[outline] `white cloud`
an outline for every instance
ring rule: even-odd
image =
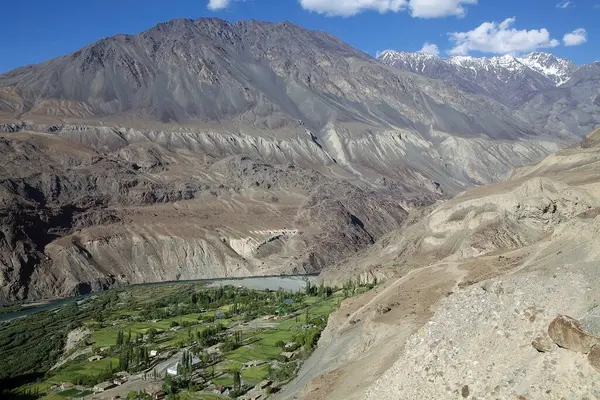
[[[579,28],[570,33],[564,35],[563,42],[565,46],[575,46],[583,44],[587,41],[587,32],[584,28]]]
[[[208,9],[215,11],[224,9],[228,7],[231,2],[231,0],[209,0],[208,6]]]
[[[571,1],[567,0],[563,0],[556,4],[557,9],[558,8],[564,9],[569,7],[573,5],[573,3]]]
[[[352,16],[364,11],[373,10],[383,13],[390,12],[398,12],[406,8],[407,0],[300,0],[299,2],[304,9],[331,16]]]
[[[484,22],[478,27],[470,31],[450,33],[450,40],[454,43],[455,47],[450,50],[450,54],[455,55],[464,55],[474,51],[500,54],[529,52],[541,48],[555,47],[559,45],[559,41],[550,37],[550,33],[545,28],[537,30],[518,30],[514,28],[515,17],[507,19],[500,23],[492,22]]]
[[[428,43],[430,42],[425,42],[423,46],[419,52],[423,53],[427,53],[432,54],[438,56],[440,52],[438,47],[436,44]]]
[[[394,12],[399,12],[409,9],[412,16],[420,18],[433,18],[449,16],[461,16],[465,15],[466,11],[463,5],[476,5],[478,0],[298,0],[302,7],[307,10],[330,16],[352,16],[365,11],[377,11],[381,13]]]
[[[409,7],[411,11],[411,15],[414,17],[425,18],[435,18],[449,16],[451,15],[461,17],[465,15],[466,11],[463,5],[473,5],[477,4],[477,0],[410,0]]]

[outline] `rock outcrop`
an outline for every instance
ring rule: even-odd
[[[557,345],[563,348],[584,354],[588,354],[593,346],[600,343],[600,338],[589,334],[583,328],[580,322],[570,317],[562,315],[555,318],[550,324],[548,328],[548,334]]]

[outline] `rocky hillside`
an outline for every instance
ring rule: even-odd
[[[77,142],[46,134],[20,132],[0,135],[1,171],[0,194],[0,218],[3,224],[0,239],[0,303],[15,300],[72,295],[105,288],[117,284],[214,277],[317,272],[322,268],[372,243],[385,233],[400,226],[407,213],[396,200],[311,170],[299,169],[292,165],[272,165],[243,156],[229,157],[217,161],[201,159],[186,150],[165,148],[151,143],[131,145],[114,152],[101,153]]]
[[[465,191],[451,200],[439,203],[419,216],[409,216],[406,227],[383,237],[373,246],[323,274],[325,279],[341,282],[348,279],[340,270],[368,279],[375,277],[386,283],[370,297],[345,306],[323,345],[335,352],[323,356],[328,362],[301,392],[301,398],[364,398],[375,399],[400,398],[514,398],[525,399],[596,398],[600,394],[598,354],[593,345],[599,343],[598,314],[600,276],[597,266],[600,261],[597,239],[600,228],[600,130],[589,135],[579,144],[551,155],[539,164],[518,169],[506,182]],[[343,351],[336,345],[352,342],[352,350]]]

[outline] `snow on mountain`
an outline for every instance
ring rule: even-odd
[[[518,59],[519,61],[533,70],[538,72],[546,76],[554,82],[558,86],[569,80],[572,75],[578,68],[576,64],[569,60],[557,57],[547,53],[539,52],[535,52]]]
[[[495,77],[503,81],[514,79],[515,75],[522,73],[526,67],[515,58],[509,55],[504,56],[488,58],[478,58],[467,56],[459,56],[451,57],[445,61],[457,67],[469,69],[476,72],[479,70],[495,73]]]
[[[495,72],[498,79],[505,81],[519,79],[521,75],[533,72],[541,75],[551,81],[554,85],[558,86],[567,81],[576,69],[577,65],[569,60],[560,58],[547,53],[535,52],[523,57],[516,57],[509,55],[490,57],[457,56],[446,59],[430,54],[422,53],[399,52],[387,49],[378,56],[378,60],[386,64],[418,73],[426,72],[434,69],[439,69],[440,65],[445,64],[461,69],[467,69],[478,75],[478,71]]]
[[[429,53],[421,52],[412,53],[408,52],[402,52],[391,50],[385,50],[378,55],[378,60],[387,65],[393,66],[402,69],[409,70],[416,73],[422,73],[432,69],[433,67],[441,65],[446,62],[438,56]]]

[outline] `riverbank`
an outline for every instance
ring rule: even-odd
[[[11,305],[0,307],[0,323],[27,316],[38,312],[51,310],[74,302],[83,300],[96,294],[100,294],[112,290],[121,290],[138,287],[166,286],[192,284],[204,284],[210,287],[231,285],[243,287],[255,290],[277,290],[281,289],[292,292],[304,290],[307,282],[314,284],[318,276],[317,274],[305,274],[307,275],[271,276],[231,277],[195,280],[177,281],[154,282],[122,286],[110,289],[106,291],[95,292],[63,299],[53,299],[37,300],[30,303]]]

